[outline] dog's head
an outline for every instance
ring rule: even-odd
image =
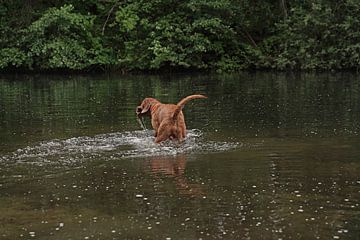
[[[157,103],[159,103],[159,101],[153,98],[146,98],[142,101],[141,105],[136,107],[136,114],[138,117],[146,115],[150,115],[151,114],[150,110],[151,106]]]

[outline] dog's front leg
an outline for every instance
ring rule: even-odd
[[[154,130],[155,130],[154,137],[156,137],[160,134],[158,134],[159,129],[159,125],[160,125],[158,121],[155,120],[155,117],[152,117],[151,123]]]

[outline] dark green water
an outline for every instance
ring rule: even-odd
[[[360,76],[348,73],[338,74],[295,74],[246,73],[234,75],[105,76],[0,76],[0,239],[360,239]],[[152,96],[163,102],[176,103],[183,97],[195,93],[202,93],[208,95],[208,100],[194,100],[185,107],[184,112],[189,133],[184,145],[165,143],[159,146],[154,144],[151,130],[142,131],[135,118],[135,108],[144,97]]]

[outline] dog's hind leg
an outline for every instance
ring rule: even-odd
[[[163,124],[161,125],[160,125],[158,129],[154,130],[156,131],[155,143],[159,143],[166,140],[170,137],[171,133],[168,129],[168,125],[167,124]]]

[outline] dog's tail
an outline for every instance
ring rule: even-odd
[[[179,102],[177,103],[177,107],[175,111],[174,110],[173,119],[176,120],[179,114],[187,102],[188,102],[193,99],[202,99],[207,98],[206,96],[202,95],[191,95],[189,96],[188,96],[184,98]]]

